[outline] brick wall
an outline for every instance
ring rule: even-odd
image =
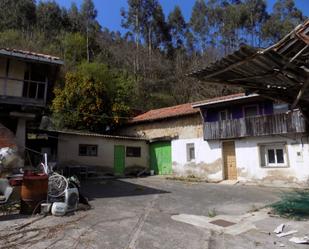
[[[9,147],[14,148],[12,147],[17,147],[15,136],[12,131],[11,131],[0,123],[0,148],[7,147]]]

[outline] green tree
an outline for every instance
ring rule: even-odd
[[[115,126],[125,119],[128,114],[130,109],[125,101],[131,93],[130,89],[132,89],[130,78],[126,77],[123,74],[110,71],[106,65],[98,63],[82,63],[75,72],[69,72],[66,74],[64,88],[55,88],[55,97],[52,103],[53,118],[55,125],[59,128],[67,127],[66,128],[86,130],[101,132],[105,132],[107,127]]]
[[[87,49],[86,45],[87,41],[86,42],[86,37],[84,36],[80,33],[66,33],[64,38],[63,40],[64,54],[64,58],[66,62],[66,67],[69,68],[73,68],[84,60],[85,60],[87,52],[86,49]]]
[[[245,0],[244,4],[243,15],[244,15],[242,19],[244,25],[246,29],[249,36],[250,36],[249,41],[250,45],[255,46],[261,46],[261,30],[263,25],[268,17],[268,14],[266,9],[267,7],[266,2],[263,0]]]
[[[82,27],[83,27],[82,23],[82,19],[77,6],[76,3],[73,2],[71,5],[70,9],[68,11],[68,16],[70,24],[70,31],[73,32],[82,32]]]
[[[92,0],[83,0],[83,3],[82,3],[80,15],[81,17],[84,30],[83,30],[86,35],[87,45],[87,60],[89,63],[90,59],[91,47],[94,46],[96,34],[100,29],[100,25],[99,24],[96,20],[97,15],[97,11]]]
[[[273,7],[273,11],[269,18],[264,25],[262,29],[262,37],[267,40],[273,43],[277,41],[293,29],[297,25],[303,22],[305,18],[302,13],[295,5],[294,0],[277,0]]]
[[[187,26],[186,22],[184,18],[181,10],[179,6],[175,6],[174,10],[169,14],[168,19],[168,23],[170,28],[170,32],[172,40],[172,45],[173,43],[174,48],[181,49],[179,48],[183,49],[185,44],[185,37]]]
[[[207,7],[204,0],[196,0],[192,10],[192,12],[189,24],[193,32],[193,37],[190,37],[191,39],[194,38],[194,41],[197,45],[197,50],[202,50],[202,54],[205,49],[206,49],[207,43],[208,34],[209,30],[209,26],[207,18]]]
[[[26,31],[33,27],[35,23],[36,19],[36,6],[34,0],[2,0],[0,3],[0,30],[3,31],[9,29],[16,29]]]
[[[62,29],[63,31],[63,26],[62,11],[58,4],[54,1],[47,1],[45,2],[39,2],[36,13],[37,13],[37,26],[40,31],[45,33],[46,37],[51,37],[51,38],[58,34]]]

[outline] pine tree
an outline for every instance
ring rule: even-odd
[[[174,48],[180,49],[184,49],[185,45],[185,37],[187,26],[186,22],[184,18],[181,10],[179,6],[175,6],[174,10],[169,14],[168,19],[168,23],[170,28],[170,32],[172,40],[172,45],[173,43]]]
[[[194,36],[194,40],[197,45],[197,49],[202,51],[202,54],[205,49],[206,49],[207,43],[207,38],[209,30],[209,26],[207,18],[207,7],[204,0],[196,0],[192,10],[192,12],[189,25],[192,30]]]
[[[36,21],[36,9],[35,0],[2,0],[0,3],[0,30],[3,31],[9,29],[15,29],[20,30],[24,32],[28,30],[33,28]]]
[[[37,26],[40,31],[44,33],[46,37],[52,37],[58,34],[60,32],[59,31],[63,29],[63,24],[62,13],[61,9],[58,4],[54,1],[47,1],[45,2],[41,2],[38,4],[36,13],[37,15]]]
[[[262,33],[262,37],[270,41],[271,44],[277,41],[293,29],[297,25],[303,22],[305,18],[302,13],[295,5],[294,0],[277,0],[273,8],[273,12],[263,27]]]
[[[89,36],[95,36],[95,33],[100,27],[97,21],[96,20],[97,15],[97,11],[92,0],[83,0],[83,3],[82,3],[80,15],[84,26],[84,32],[86,33],[87,45],[87,61],[90,62],[90,50],[91,40],[90,42],[91,37]]]

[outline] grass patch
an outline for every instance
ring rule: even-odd
[[[307,190],[296,190],[296,191],[285,193],[282,195],[281,200],[269,206],[273,209],[274,213],[279,215],[283,217],[297,219],[297,220],[304,219],[308,219],[309,217],[309,191]]]
[[[213,218],[213,217],[217,216],[217,213],[215,208],[211,209],[213,210],[208,210],[208,216],[209,218]]]

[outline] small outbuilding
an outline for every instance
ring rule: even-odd
[[[58,151],[57,156],[58,164],[63,166],[68,165],[81,165],[96,168],[96,170],[117,175],[123,175],[131,170],[144,168],[147,169],[149,164],[149,146],[147,140],[143,138],[124,136],[115,136],[84,132],[74,131],[57,131],[58,135]]]

